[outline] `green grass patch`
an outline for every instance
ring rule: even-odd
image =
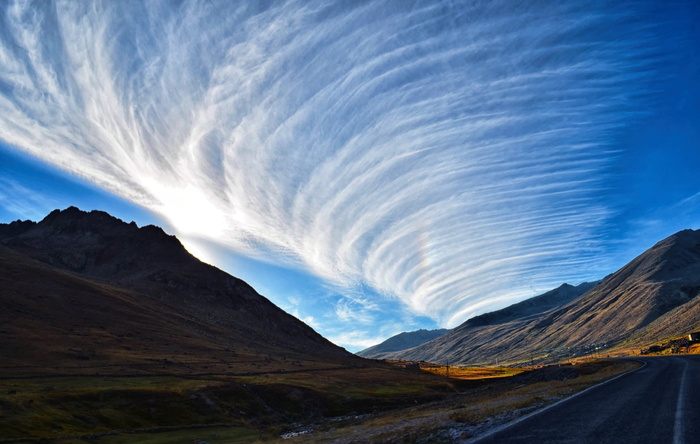
[[[193,424],[228,423],[240,421],[240,416],[231,415],[230,411],[240,411],[240,407],[250,405],[250,396],[247,391],[234,384],[227,384],[216,381],[191,380],[166,377],[126,378],[108,378],[76,377],[72,378],[48,378],[41,380],[5,380],[0,388],[0,436],[8,438],[31,437],[49,438],[66,435],[98,434],[113,430],[128,430],[146,428],[179,426]],[[221,390],[231,396],[223,403],[216,395]]]

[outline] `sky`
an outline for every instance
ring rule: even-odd
[[[20,219],[40,220],[54,208],[99,209],[140,225],[157,224],[178,237],[191,253],[249,282],[257,291],[351,352],[361,350],[402,331],[456,326],[475,315],[492,311],[560,286],[601,279],[668,235],[685,228],[700,229],[700,61],[700,4],[696,1],[352,1],[20,1],[0,2],[0,223]]]

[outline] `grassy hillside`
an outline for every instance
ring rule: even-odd
[[[391,355],[392,358],[469,365],[519,364],[555,362],[568,357],[594,353],[614,354],[651,345],[663,339],[681,336],[700,329],[700,243],[700,231],[685,230],[663,240],[585,293],[562,306],[539,312],[515,310],[511,308],[474,318],[457,327],[447,334],[415,348]]]

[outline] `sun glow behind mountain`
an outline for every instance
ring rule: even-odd
[[[352,302],[335,304],[335,319],[363,324],[356,307],[370,312],[396,300],[413,315],[429,316],[442,326],[454,326],[472,316],[568,282],[599,277],[613,268],[599,260],[619,206],[611,192],[611,168],[622,153],[617,139],[627,124],[649,110],[663,57],[655,36],[664,23],[651,21],[655,10],[645,2],[518,4],[510,2],[337,2],[281,1],[262,6],[261,2],[128,2],[5,3],[0,26],[0,137],[3,141],[161,215],[194,251],[203,239],[252,258],[298,266],[350,296]]]

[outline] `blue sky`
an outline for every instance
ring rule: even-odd
[[[154,223],[177,235],[191,252],[249,282],[260,292],[337,343],[355,352],[403,330],[455,326],[474,315],[497,309],[568,282],[574,284],[603,277],[664,237],[684,228],[700,228],[700,95],[699,80],[700,8],[696,1],[528,2],[396,1],[360,2],[203,2],[2,2],[0,12],[0,221],[41,218],[54,208],[100,209],[141,225]]]

